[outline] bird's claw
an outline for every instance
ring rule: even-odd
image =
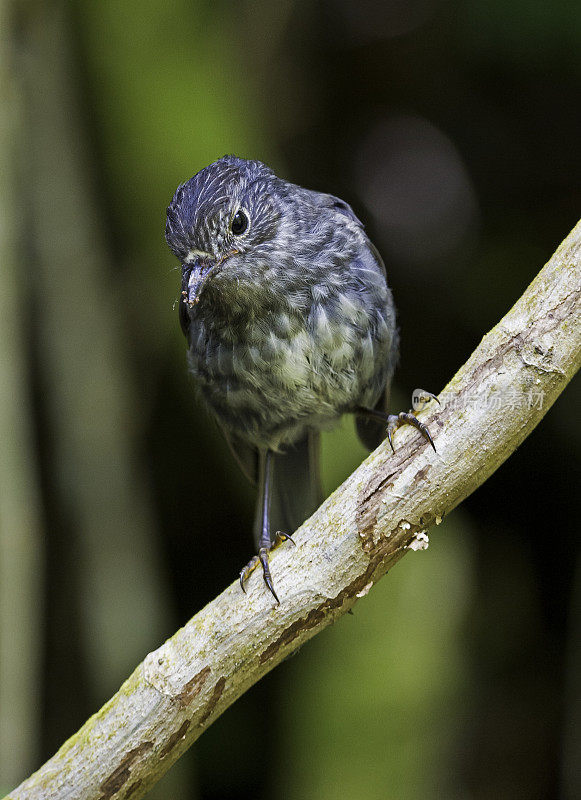
[[[245,594],[246,590],[244,584],[248,577],[252,573],[259,562],[259,558],[256,554],[243,568],[240,572],[239,579],[241,588]]]
[[[412,412],[401,412],[396,415],[389,415],[387,419],[387,437],[393,453],[395,453],[392,437],[394,432],[400,427],[405,424],[409,424],[415,427],[430,444],[436,453],[436,449],[432,438],[427,426],[416,418]]]
[[[429,443],[436,453],[436,449],[432,438],[427,426],[418,420],[414,413],[420,411],[431,398],[440,404],[440,402],[436,395],[423,389],[415,389],[412,395],[412,403],[414,411],[402,412],[396,415],[387,415],[387,436],[392,452],[395,452],[392,436],[395,431],[402,425],[409,424],[416,428]]]
[[[278,605],[280,605],[279,599],[275,591],[273,584],[269,566],[268,556],[270,548],[261,547],[259,551],[259,557],[263,570],[263,578],[266,585],[270,591]]]
[[[275,535],[275,541],[271,548],[271,549],[275,549],[282,541],[290,541],[295,547],[296,544],[292,536],[281,531],[277,531]]]
[[[275,599],[277,604],[280,605],[280,601],[275,591],[269,565],[269,553],[273,550],[283,541],[290,541],[295,547],[296,544],[291,536],[281,531],[276,531],[274,542],[269,547],[260,547],[258,554],[253,557],[241,571],[239,577],[241,589],[246,593],[245,582],[260,562],[262,566],[264,582]]]

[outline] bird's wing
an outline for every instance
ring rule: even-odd
[[[366,228],[348,203],[338,197],[328,194],[305,190],[308,194],[314,204],[320,208],[331,209],[341,214],[359,226],[363,232]],[[368,247],[375,261],[386,277],[386,269],[382,258],[379,252],[373,243],[366,237]]]
[[[332,209],[344,215],[364,229],[363,223],[359,219],[349,204],[343,200],[333,195],[307,190],[303,190],[309,197],[315,206],[322,208]]]

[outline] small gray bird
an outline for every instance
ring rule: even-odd
[[[261,562],[265,582],[278,604],[268,561],[269,551],[307,518],[322,501],[318,469],[319,431],[332,427],[344,413],[356,413],[359,436],[370,449],[379,443],[385,425],[390,443],[393,431],[401,424],[412,423],[434,447],[429,431],[412,413],[386,414],[387,399],[399,348],[395,310],[382,259],[349,205],[332,195],[311,191],[278,178],[264,163],[227,155],[203,169],[177,189],[167,210],[166,241],[182,265],[182,295],[179,305],[179,320],[187,338],[189,365],[204,400],[218,422],[242,470],[258,487],[255,533],[258,554],[240,571],[241,588],[251,571]]]

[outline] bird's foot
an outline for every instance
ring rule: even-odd
[[[246,592],[244,583],[260,562],[262,566],[264,581],[278,604],[281,604],[275,591],[269,566],[269,553],[273,550],[283,541],[290,541],[294,546],[295,543],[291,536],[278,530],[275,536],[274,542],[268,546],[260,547],[258,554],[254,556],[240,572],[240,584],[243,591]]]
[[[393,444],[392,437],[396,430],[403,425],[408,424],[416,428],[429,443],[436,453],[436,449],[428,427],[417,419],[414,412],[422,410],[429,400],[433,399],[439,404],[438,398],[432,393],[422,389],[417,389],[413,391],[412,399],[413,411],[405,412],[401,412],[396,415],[387,415],[387,437],[393,453],[395,452]]]
[[[431,398],[439,402],[438,398],[433,394],[425,390],[415,389],[412,397],[413,409],[408,412],[401,412],[396,415],[386,413],[377,409],[372,409],[364,407],[359,407],[354,410],[356,414],[378,420],[385,423],[387,436],[390,445],[393,452],[395,452],[392,437],[396,430],[403,425],[409,424],[415,427],[430,444],[436,452],[435,446],[427,426],[416,418],[415,413],[421,410]]]
[[[401,412],[396,415],[391,414],[387,416],[387,436],[391,449],[395,453],[392,437],[394,432],[403,425],[409,424],[415,427],[430,444],[436,453],[435,446],[427,426],[416,418],[412,412]]]

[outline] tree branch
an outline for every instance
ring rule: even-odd
[[[245,596],[235,582],[157,650],[149,654],[110,701],[61,747],[54,757],[8,796],[11,800],[140,798],[229,705],[289,654],[345,612],[405,553],[427,545],[427,532],[493,473],[539,422],[581,364],[581,226],[580,222],[512,309],[488,335],[440,395],[441,406],[432,405],[422,415],[434,437],[438,453],[434,453],[417,432],[404,428],[395,435],[396,455],[383,443],[299,530],[296,548],[281,546],[272,556],[272,568],[283,603],[277,607],[257,572],[250,578]]]

